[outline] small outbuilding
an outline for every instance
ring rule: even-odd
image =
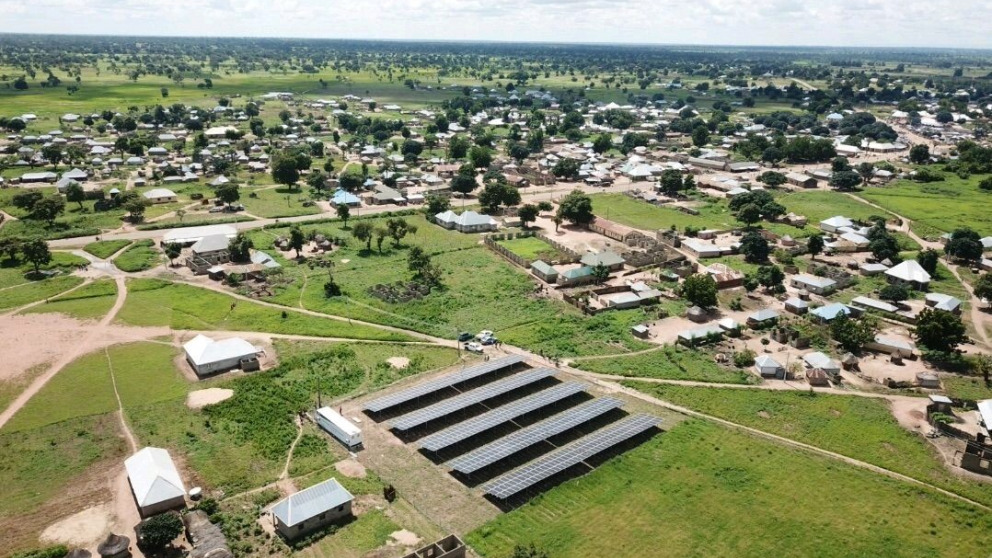
[[[755,358],[755,369],[762,378],[770,378],[785,379],[785,368],[772,357],[769,355],[761,355]]]

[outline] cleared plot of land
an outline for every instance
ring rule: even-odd
[[[0,431],[0,483],[4,488],[4,498],[0,500],[0,543],[6,552],[37,545],[37,535],[46,526],[55,521],[106,497],[106,482],[92,474],[112,464],[118,466],[126,450],[125,443],[119,432],[116,418],[111,415],[102,415],[82,418],[20,432]]]
[[[164,325],[175,329],[198,330],[224,330],[251,331],[333,337],[395,341],[409,341],[409,337],[403,334],[326,318],[308,315],[289,310],[285,311],[231,298],[223,294],[191,286],[150,279],[140,279],[128,281],[129,296],[118,317],[119,321],[126,324],[143,326]]]
[[[986,175],[976,175],[964,180],[951,173],[944,173],[946,181],[922,184],[904,180],[897,181],[887,186],[869,188],[859,194],[863,198],[897,213],[913,221],[912,228],[917,234],[934,239],[942,234],[963,227],[970,227],[984,236],[992,233],[992,215],[987,211],[992,195],[978,189],[977,185]]]
[[[942,465],[937,454],[924,438],[901,427],[893,416],[888,402],[879,399],[820,394],[812,396],[804,392],[791,392],[698,388],[630,382],[628,385],[667,401],[748,426],[819,447],[892,470],[987,504],[992,504],[992,484],[978,483],[957,478]]]
[[[946,556],[984,554],[989,537],[985,530],[992,523],[984,512],[921,489],[703,422],[689,421],[608,462],[586,476],[568,482],[468,534],[467,540],[483,557],[507,557],[515,544],[536,544],[554,557],[577,558],[600,555],[620,558],[650,556],[769,556],[778,554],[794,556]]]
[[[712,355],[706,352],[687,350],[677,347],[664,347],[663,349],[630,356],[620,356],[604,359],[594,359],[573,363],[576,368],[597,373],[626,376],[739,384],[756,383],[757,379],[754,375],[739,369],[722,366],[715,362]]]
[[[571,313],[561,313],[499,331],[500,339],[510,344],[527,348],[531,351],[549,357],[591,356],[623,353],[648,349],[656,346],[636,338],[629,332],[631,327],[653,318],[642,309],[603,312],[591,317],[583,316]]]
[[[83,249],[87,252],[101,259],[105,259],[116,253],[125,247],[131,244],[131,240],[106,240],[89,243]]]
[[[130,247],[114,259],[115,266],[126,272],[135,272],[144,271],[153,267],[161,261],[162,257],[161,253],[156,250],[154,241],[150,240],[142,240]]]
[[[399,530],[400,526],[393,522],[383,511],[374,510],[359,516],[357,520],[349,524],[330,536],[326,537],[316,544],[299,553],[300,556],[318,558],[358,558],[386,544],[390,539],[391,534]]]
[[[268,188],[242,189],[240,202],[247,212],[262,218],[275,218],[314,214],[319,213],[320,209],[317,205],[304,206],[303,202],[310,199],[309,195],[304,191],[295,189],[291,191],[284,187]]]
[[[57,276],[49,279],[20,285],[4,290],[0,299],[0,310],[8,310],[53,297],[83,283],[84,279],[74,276]]]
[[[101,279],[79,288],[69,293],[52,298],[49,302],[29,308],[25,313],[61,313],[80,320],[97,319],[105,315],[112,307],[116,300],[117,290],[116,282],[109,279]]]
[[[497,242],[518,256],[531,261],[542,260],[548,262],[559,261],[564,258],[562,253],[546,242],[536,237],[528,237],[509,240],[502,240]]]
[[[864,221],[873,216],[891,217],[889,214],[842,193],[830,191],[817,190],[813,191],[801,191],[785,193],[775,199],[793,213],[807,217],[811,227],[818,227],[819,222],[834,216],[840,215],[857,220]]]

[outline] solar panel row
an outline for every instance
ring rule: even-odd
[[[555,370],[545,368],[524,371],[466,392],[393,419],[390,423],[395,430],[405,431],[414,428],[471,406],[534,383],[551,376]]]
[[[478,434],[536,410],[558,402],[582,391],[584,387],[579,383],[570,382],[557,385],[499,407],[425,437],[420,443],[421,448],[433,451],[439,451]]]
[[[370,401],[364,407],[364,411],[376,413],[405,403],[472,379],[508,368],[524,361],[523,357],[516,355],[512,355],[466,368],[458,372]]]
[[[638,415],[628,417],[592,433],[533,461],[485,485],[486,493],[500,499],[506,499],[555,475],[607,449],[623,442],[656,426],[660,420],[656,417],[645,415]]]
[[[471,474],[542,441],[546,440],[592,420],[623,405],[621,400],[613,398],[601,398],[584,403],[552,417],[524,428],[465,454],[449,462],[450,468],[463,474]]]

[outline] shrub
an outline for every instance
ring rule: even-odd
[[[733,361],[735,366],[739,368],[744,368],[755,365],[755,352],[749,349],[745,349],[734,354]]]

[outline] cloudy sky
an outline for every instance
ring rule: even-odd
[[[0,0],[0,32],[209,36],[250,36],[409,39],[766,45],[922,46],[992,48],[992,36],[987,33],[992,16],[992,2],[985,0],[422,0],[73,0]]]

